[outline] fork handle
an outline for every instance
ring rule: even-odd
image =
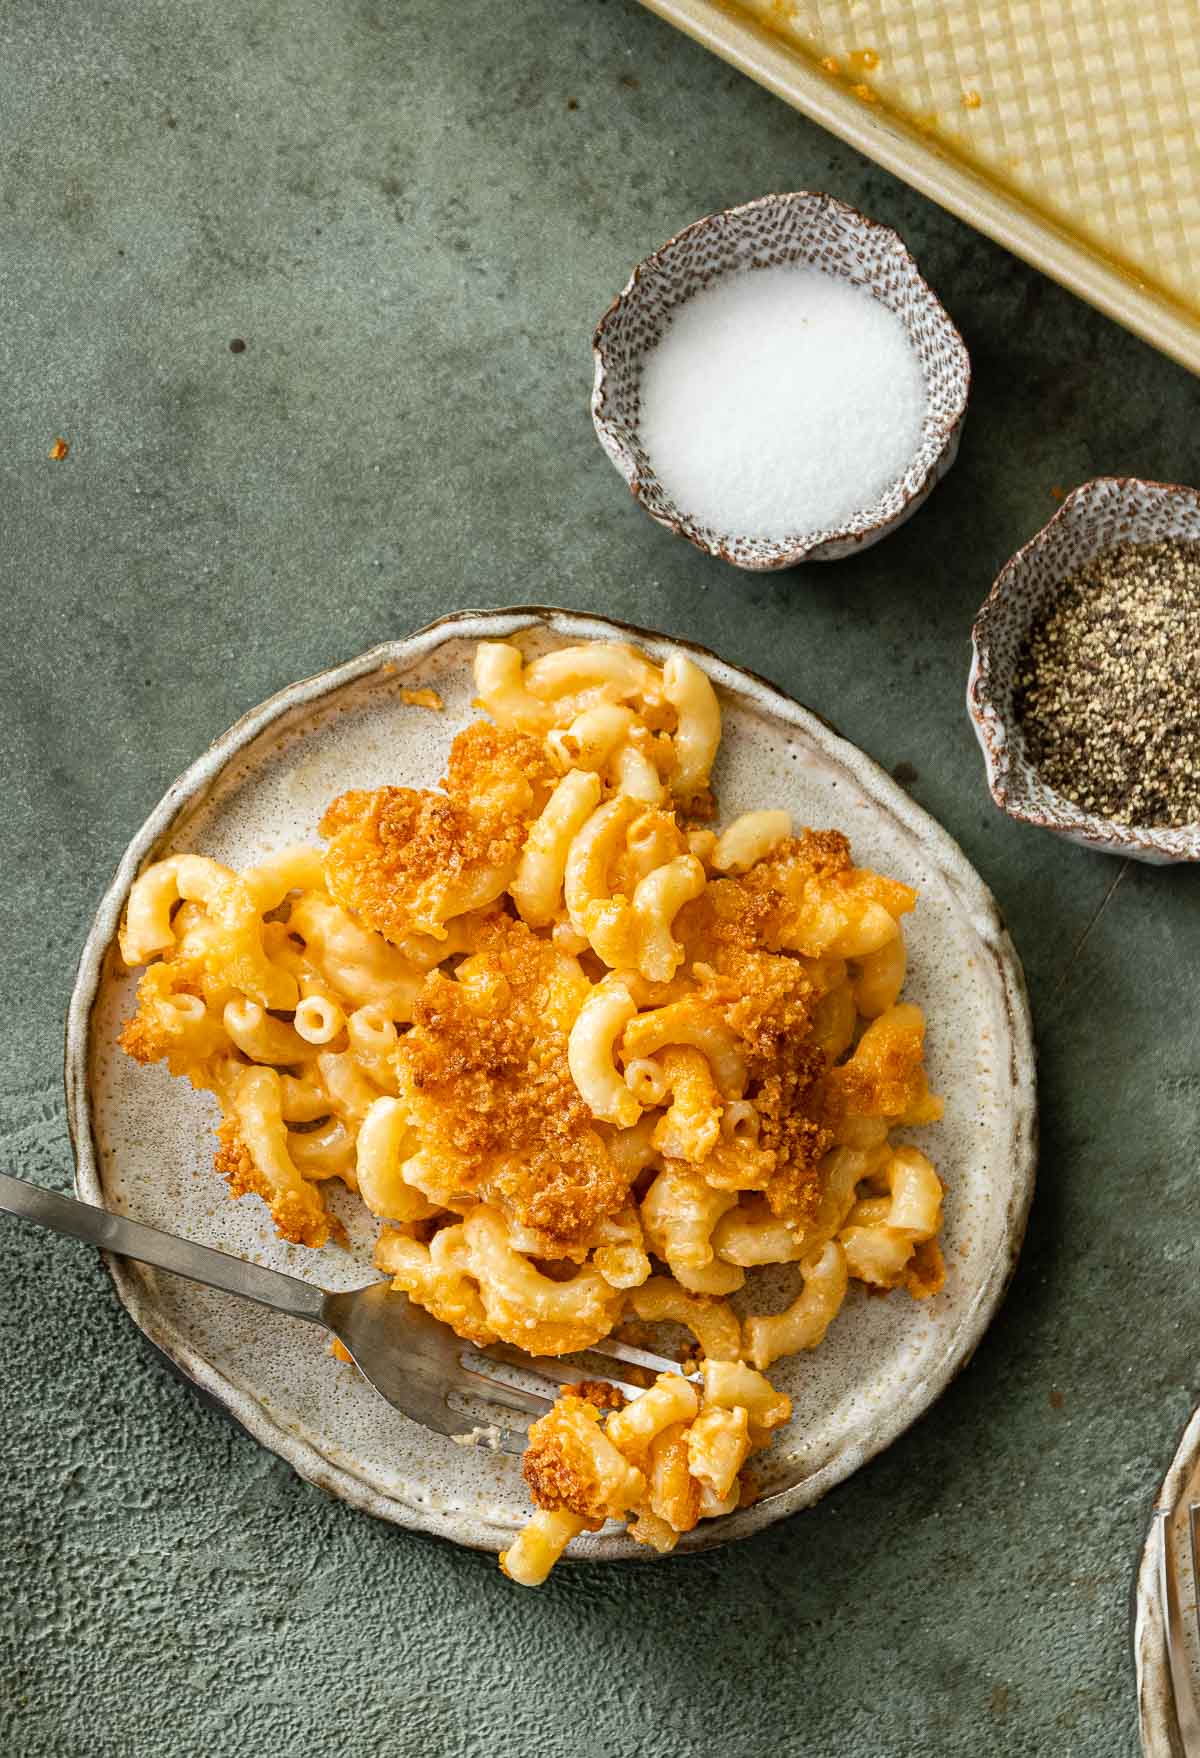
[[[293,1277],[142,1224],[0,1172],[0,1210],[125,1258],[129,1258],[246,1298],[308,1322],[324,1325],[325,1290]]]

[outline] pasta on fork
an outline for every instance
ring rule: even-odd
[[[721,737],[720,703],[706,673],[678,649],[660,667],[627,643],[587,642],[526,659],[514,644],[483,642],[474,661],[479,717],[455,737],[440,788],[350,791],[329,804],[316,843],[279,850],[240,874],[199,853],[172,854],[134,881],[119,941],[126,963],[146,966],[121,1046],[216,1095],[222,1112],[215,1163],[234,1196],[261,1197],[281,1238],[315,1249],[343,1235],[325,1192],[338,1181],[380,1222],[375,1261],[398,1289],[465,1338],[557,1357],[588,1349],[625,1323],[682,1325],[699,1367],[664,1376],[630,1403],[605,1382],[581,1381],[532,1430],[525,1470],[536,1513],[501,1561],[512,1579],[536,1585],[576,1534],[620,1518],[636,1540],[664,1553],[701,1519],[722,1517],[754,1494],[745,1465],[791,1414],[765,1374],[778,1358],[819,1346],[854,1282],[924,1300],[942,1287],[941,1182],[927,1156],[892,1133],[936,1121],[942,1110],[924,1075],[924,1017],[901,997],[906,967],[902,921],[917,901],[908,885],[856,866],[841,832],[795,827],[784,810],[753,809],[718,829],[710,775]],[[769,1264],[794,1265],[795,1294],[783,1311],[757,1310],[753,1272]]]

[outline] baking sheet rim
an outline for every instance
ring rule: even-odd
[[[1200,374],[1200,319],[1192,318],[1165,293],[1138,285],[1129,275],[1050,219],[1024,206],[1018,197],[1001,193],[985,176],[931,146],[924,148],[883,112],[873,110],[831,82],[796,50],[755,22],[725,9],[717,0],[641,0],[645,6],[940,205],[1007,248],[1189,370]]]

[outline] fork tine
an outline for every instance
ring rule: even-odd
[[[495,1430],[494,1436],[479,1435],[479,1421],[473,1421],[471,1429],[451,1436],[461,1444],[480,1444],[517,1456],[522,1455],[528,1445],[528,1430],[531,1420],[545,1415],[551,1407],[553,1400],[510,1385],[478,1372],[460,1358],[459,1367],[461,1383],[447,1391],[446,1404],[449,1411],[472,1418],[482,1411],[485,1426]],[[470,1400],[470,1406],[460,1406],[457,1400],[460,1396]]]
[[[677,1359],[669,1358],[624,1342],[614,1337],[610,1336],[591,1346],[588,1352],[613,1358],[626,1363],[643,1367],[656,1373],[686,1374],[683,1366]]]
[[[510,1415],[498,1406],[493,1404],[485,1394],[471,1392],[471,1398],[476,1411],[459,1410],[448,1402],[446,1407],[451,1416],[471,1421],[468,1429],[451,1420],[442,1430],[458,1445],[492,1451],[501,1451],[517,1457],[523,1455],[528,1445],[528,1433],[524,1426],[515,1426]],[[486,1420],[481,1424],[476,1418],[479,1414]]]
[[[499,1450],[518,1457],[523,1455],[528,1445],[528,1435],[524,1432],[498,1425],[500,1429],[500,1443]]]
[[[546,1396],[495,1378],[474,1368],[464,1359],[460,1358],[460,1366],[464,1377],[477,1383],[479,1390],[473,1385],[470,1389],[472,1394],[484,1398],[490,1403],[528,1417],[539,1417],[547,1413],[553,1402],[553,1396]]]
[[[442,1385],[435,1390],[421,1378],[410,1378],[394,1397],[376,1384],[375,1389],[393,1408],[399,1408],[402,1395],[404,1414],[421,1423],[432,1432],[446,1437],[463,1446],[476,1446],[520,1456],[528,1445],[528,1411],[523,1408],[514,1415],[510,1409],[500,1407],[490,1395],[494,1381],[481,1381],[480,1390],[469,1389],[476,1411],[458,1409],[451,1401],[452,1385]],[[538,1414],[549,1407],[548,1403],[539,1407]]]
[[[515,1347],[501,1343],[492,1343],[480,1352],[484,1359],[489,1358],[526,1373],[527,1377],[537,1377],[540,1383],[548,1386],[555,1398],[564,1385],[578,1381],[582,1377],[587,1377],[575,1358],[557,1358],[527,1355]],[[646,1388],[628,1383],[606,1373],[603,1377],[631,1397],[639,1395]]]

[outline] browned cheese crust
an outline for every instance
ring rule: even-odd
[[[331,1232],[331,1218],[323,1212],[315,1214],[289,1193],[276,1193],[256,1166],[241,1136],[236,1119],[227,1117],[215,1130],[219,1144],[214,1161],[216,1169],[225,1179],[233,1199],[248,1193],[258,1194],[267,1204],[279,1235],[290,1242],[318,1249],[327,1243]]]
[[[771,898],[772,908],[762,943],[772,950],[784,943],[796,902],[812,892],[838,899],[878,903],[896,917],[914,908],[916,891],[902,883],[853,865],[848,837],[838,830],[804,830],[800,836],[784,840],[744,876],[741,882],[752,895]]]
[[[816,996],[811,981],[796,959],[762,949],[771,940],[782,900],[774,889],[751,890],[742,880],[722,879],[711,882],[703,895],[681,911],[676,928],[700,976],[702,1000],[716,1007],[745,1053],[753,1102],[760,1115],[758,1146],[774,1154],[774,1166],[764,1184],[772,1211],[804,1222],[815,1214],[821,1193],[818,1165],[832,1138],[824,1122],[820,1083],[825,1068],[822,1054],[807,1043]]]
[[[945,1281],[945,1263],[939,1242],[935,1237],[918,1243],[905,1271],[903,1284],[914,1299],[927,1299],[941,1291]]]
[[[897,1008],[895,1021],[886,1016],[866,1033],[850,1059],[829,1072],[825,1084],[826,1106],[831,1119],[848,1113],[866,1116],[899,1118],[928,1095],[928,1083],[923,1061],[924,1023],[916,1009]]]
[[[592,1423],[599,1422],[599,1411],[592,1402],[567,1394],[557,1401],[549,1413],[530,1427],[528,1447],[523,1458],[523,1475],[535,1506],[552,1511],[562,1509],[570,1511],[597,1528],[607,1517],[607,1504],[603,1486],[596,1481],[593,1456],[575,1426],[580,1418]]]
[[[138,1063],[149,1064],[170,1056],[176,1047],[176,1039],[163,1003],[172,996],[182,994],[197,996],[202,994],[200,983],[201,968],[196,961],[176,958],[165,958],[143,973],[138,985],[137,1012],[124,1023],[117,1040],[120,1047]]]
[[[349,791],[332,802],[320,824],[321,834],[331,840],[325,858],[326,881],[333,899],[396,944],[413,934],[436,932],[446,917],[464,907],[460,900],[483,874],[510,871],[518,858],[530,822],[544,804],[554,777],[538,740],[530,735],[506,731],[478,721],[457,735],[452,747],[444,793],[398,787]]]
[[[576,1383],[563,1385],[559,1396],[571,1396],[592,1405],[598,1410],[608,1409],[616,1411],[622,1409],[627,1402],[625,1394],[619,1387],[605,1380],[584,1379]]]
[[[564,1256],[588,1238],[597,1223],[623,1205],[628,1187],[572,1078],[567,1058],[567,1035],[582,993],[575,963],[520,922],[499,914],[481,926],[474,979],[468,984],[431,972],[416,1006],[414,1027],[402,1039],[397,1057],[403,1094],[413,1107],[425,1152],[453,1160],[459,1188],[493,1199],[517,1222],[542,1234],[542,1255]]]

